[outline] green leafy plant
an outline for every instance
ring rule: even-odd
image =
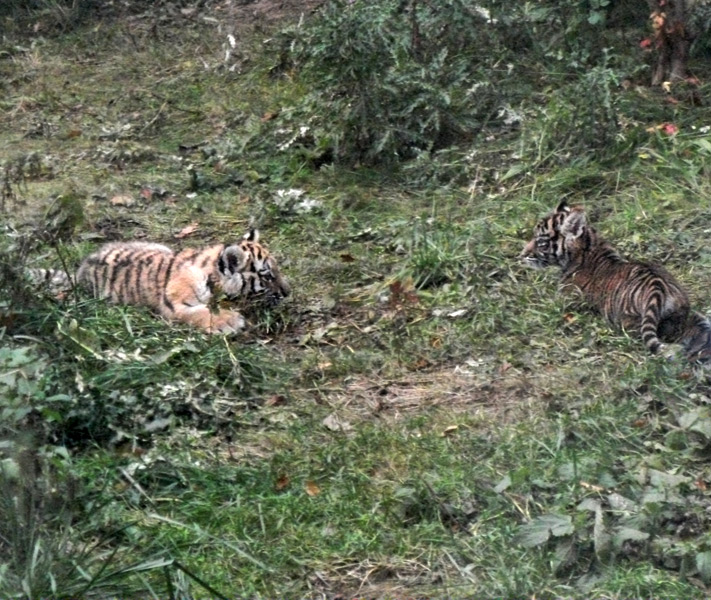
[[[411,277],[416,288],[436,288],[448,283],[460,281],[468,269],[469,257],[466,246],[466,241],[453,229],[441,224],[437,223],[435,219],[427,219],[426,222],[418,220],[407,236],[403,236],[401,243],[408,254],[407,264],[404,275]]]
[[[620,123],[619,95],[616,89],[620,78],[615,70],[605,67],[594,67],[572,82],[552,92],[548,100],[538,111],[538,115],[524,126],[525,155],[534,154],[533,164],[541,165],[553,163],[567,164],[572,161],[583,162],[588,158],[596,158],[617,156],[624,140],[624,136]]]
[[[413,156],[417,149],[445,147],[454,140],[474,133],[496,108],[499,95],[488,82],[493,75],[492,64],[505,50],[498,48],[495,31],[487,17],[462,0],[451,0],[435,5],[416,1],[379,0],[374,2],[330,0],[315,19],[302,29],[290,30],[282,35],[292,40],[292,58],[309,90],[297,113],[310,116],[316,139],[326,136],[334,148],[336,156],[350,160],[396,160]],[[486,55],[476,51],[488,46]]]

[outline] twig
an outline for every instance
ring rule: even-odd
[[[161,106],[153,118],[147,123],[143,126],[139,133],[143,133],[155,123],[159,118],[163,112],[169,102],[165,101]]]
[[[126,480],[146,499],[153,509],[157,509],[155,502],[150,497],[144,490],[140,484],[123,468],[119,468],[119,470]]]

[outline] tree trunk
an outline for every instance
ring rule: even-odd
[[[650,17],[654,31],[653,48],[656,53],[656,62],[653,68],[652,85],[659,85],[664,82],[683,80],[689,76],[688,67],[688,61],[689,51],[693,38],[687,23],[688,12],[694,0],[647,0],[651,13]]]

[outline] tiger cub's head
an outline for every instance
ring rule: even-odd
[[[281,273],[275,260],[264,246],[259,243],[259,232],[252,228],[239,243],[226,246],[219,255],[217,267],[222,291],[228,299],[235,299],[241,296],[262,297],[270,304],[277,304],[291,292],[290,285]]]
[[[565,268],[581,256],[585,251],[591,247],[595,239],[595,232],[588,224],[584,209],[580,206],[570,207],[564,199],[556,209],[538,222],[534,229],[534,238],[528,242],[520,256],[521,260],[528,266],[539,269],[551,266],[557,266]]]

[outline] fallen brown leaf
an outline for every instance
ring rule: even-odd
[[[117,206],[132,206],[135,202],[134,198],[128,195],[116,195],[109,200],[110,204]]]
[[[443,430],[442,435],[444,437],[448,437],[452,435],[458,430],[458,426],[456,425],[452,425],[447,427]]]
[[[317,496],[321,491],[318,485],[312,480],[308,480],[305,485],[305,489],[307,494],[312,497]]]
[[[342,421],[335,413],[332,413],[323,420],[322,424],[330,430],[333,431],[348,431],[353,429],[352,425],[346,421]]]
[[[186,237],[192,234],[200,228],[198,222],[194,222],[184,227],[179,233],[174,235],[174,238],[181,239]]]
[[[286,404],[287,400],[285,396],[278,394],[275,394],[265,401],[265,406],[275,406],[279,405]]]

